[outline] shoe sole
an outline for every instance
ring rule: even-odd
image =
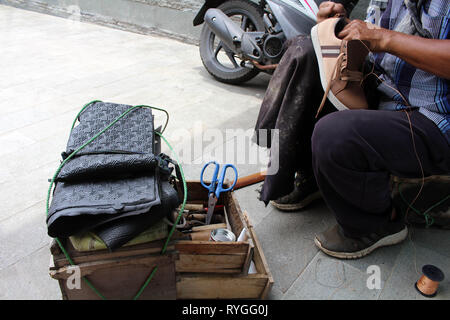
[[[343,259],[354,259],[361,258],[369,254],[378,248],[397,244],[405,240],[408,234],[408,230],[406,226],[404,229],[399,232],[385,237],[381,239],[371,246],[365,249],[355,252],[348,253],[342,252],[337,252],[331,251],[323,247],[317,237],[315,237],[314,241],[318,248],[328,255],[338,258]]]
[[[302,202],[301,202],[293,204],[280,204],[273,201],[271,201],[271,204],[278,209],[282,211],[294,211],[299,210],[304,208],[314,201],[321,198],[322,197],[320,191],[318,191],[306,197]]]
[[[323,60],[321,47],[318,36],[318,25],[315,25],[311,30],[311,37],[318,63],[321,83],[324,91],[326,91],[328,85],[328,81],[326,77],[323,64]],[[343,104],[342,104],[330,90],[327,97],[332,104],[340,111],[350,109]]]

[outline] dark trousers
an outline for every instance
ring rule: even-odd
[[[421,172],[412,142],[414,138],[416,148],[425,176],[436,174],[448,174],[450,170],[450,150],[447,141],[433,122],[416,111],[409,111],[413,134],[405,111],[353,110],[334,112],[324,111],[317,123],[314,116],[323,94],[317,69],[317,61],[309,38],[299,37],[292,40],[270,83],[265,96],[255,129],[280,129],[279,152],[280,170],[276,175],[266,177],[261,196],[262,200],[273,199],[293,187],[294,171],[299,170],[308,170],[311,166],[325,201],[348,236],[359,236],[369,234],[377,230],[388,221],[392,208],[389,184],[391,174],[401,177],[420,178]],[[373,94],[373,88],[365,91]]]
[[[405,178],[420,178],[422,174],[421,165],[425,176],[440,174],[448,174],[450,170],[450,150],[447,141],[435,124],[416,110],[408,112],[411,124],[405,111],[357,110],[348,110],[332,113],[322,118],[316,125],[312,136],[313,166],[317,182],[327,204],[335,215],[338,222],[348,236],[359,237],[376,231],[389,220],[392,209],[391,193],[389,183],[391,174]]]

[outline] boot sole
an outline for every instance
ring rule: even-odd
[[[318,25],[316,24],[311,30],[311,37],[318,63],[321,83],[324,91],[325,91],[328,85],[328,81],[325,72],[322,59],[323,60],[321,47],[318,36]],[[342,104],[330,90],[327,97],[332,104],[340,111],[350,109],[343,104]]]
[[[315,237],[314,241],[318,248],[328,255],[338,258],[343,259],[354,259],[361,258],[369,254],[378,248],[386,246],[394,245],[400,243],[405,240],[408,234],[408,230],[405,225],[405,228],[397,233],[387,236],[379,240],[371,246],[365,249],[355,252],[348,253],[344,252],[337,252],[331,251],[323,247],[317,237]]]
[[[271,204],[278,209],[282,211],[296,211],[304,208],[314,201],[319,199],[322,197],[320,191],[318,191],[314,193],[305,198],[304,200],[298,203],[290,204],[281,204],[274,202],[276,201],[271,201]]]

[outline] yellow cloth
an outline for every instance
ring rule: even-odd
[[[103,241],[95,234],[91,232],[88,232],[74,235],[69,238],[75,250],[83,252],[84,251],[93,251],[107,249],[107,248]],[[168,225],[162,220],[124,245],[124,247],[139,244],[145,243],[162,239],[166,238],[168,235]]]

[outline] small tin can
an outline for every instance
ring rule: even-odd
[[[215,229],[211,231],[210,236],[210,241],[223,242],[232,242],[236,241],[236,237],[234,234],[234,233],[227,229],[223,228],[218,228],[220,229]]]

